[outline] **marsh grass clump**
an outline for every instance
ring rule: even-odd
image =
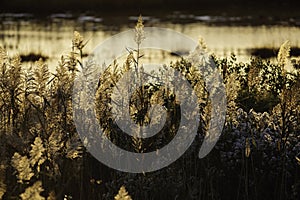
[[[226,88],[228,103],[228,110],[222,136],[213,151],[206,157],[201,160],[197,159],[199,149],[203,140],[209,119],[210,109],[209,95],[205,88],[202,74],[187,60],[181,59],[165,65],[157,73],[149,73],[144,69],[142,55],[139,46],[146,35],[143,31],[143,22],[141,16],[136,26],[136,47],[129,50],[125,63],[113,62],[99,79],[96,94],[87,94],[95,96],[97,108],[96,114],[106,136],[115,144],[129,151],[141,153],[152,151],[159,153],[159,149],[170,142],[176,133],[180,119],[179,113],[180,108],[173,91],[158,82],[153,81],[155,76],[169,77],[170,68],[177,70],[188,80],[197,95],[200,113],[200,124],[196,138],[186,153],[179,159],[167,167],[155,172],[140,174],[123,173],[109,168],[100,163],[85,150],[73,124],[72,92],[74,81],[80,70],[86,70],[83,65],[85,40],[78,32],[74,32],[70,53],[61,57],[54,73],[49,72],[47,64],[40,59],[30,68],[24,68],[18,55],[11,57],[0,47],[0,199],[145,199],[227,199],[299,199],[300,117],[299,113],[300,107],[300,72],[296,60],[290,62],[289,54],[289,45],[285,42],[279,52],[278,63],[255,58],[246,63],[237,62],[235,56],[223,59],[213,57],[223,77]],[[131,120],[140,125],[147,125],[160,120],[158,116],[149,112],[151,104],[160,104],[168,111],[167,122],[159,135],[152,138],[140,138],[140,130],[136,129],[134,137],[127,136],[115,123],[111,107],[111,95],[118,82],[128,71],[132,71],[137,81],[142,83],[131,95],[129,107]],[[289,71],[285,69],[290,63],[295,67]],[[127,84],[122,84],[119,89],[126,89]],[[89,109],[88,104],[85,109]]]
[[[72,123],[71,97],[72,91],[72,83],[75,76],[75,67],[80,61],[80,54],[76,49],[72,50],[70,56],[63,56],[54,75],[49,72],[47,64],[40,60],[35,63],[32,67],[28,68],[23,67],[18,56],[9,57],[4,49],[0,48],[0,82],[1,98],[0,102],[1,112],[1,126],[0,130],[2,151],[1,156],[1,167],[1,171],[6,173],[10,172],[16,175],[1,179],[1,194],[2,198],[7,199],[20,197],[22,199],[45,199],[50,191],[55,191],[59,199],[63,189],[54,184],[57,181],[69,184],[68,180],[74,177],[74,174],[67,175],[64,171],[73,171],[80,168],[80,165],[75,166],[71,163],[76,161],[81,158],[82,145],[79,141],[78,136]],[[71,177],[66,179],[66,175]]]

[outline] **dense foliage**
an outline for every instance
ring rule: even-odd
[[[138,174],[123,173],[106,167],[95,159],[86,151],[78,137],[72,118],[72,90],[75,77],[82,67],[82,51],[85,44],[81,35],[75,31],[72,42],[73,46],[69,55],[61,57],[55,73],[50,73],[47,65],[41,61],[29,68],[23,66],[18,56],[9,57],[4,49],[0,49],[0,158],[0,198],[9,199],[145,199],[299,199],[300,195],[300,77],[299,62],[295,60],[291,62],[289,56],[289,43],[284,43],[279,52],[277,63],[255,58],[248,63],[238,63],[235,57],[220,59],[214,56],[214,60],[222,73],[227,92],[228,108],[226,121],[222,135],[215,148],[208,156],[201,160],[197,157],[209,118],[209,103],[200,72],[184,59],[172,63],[161,70],[162,75],[166,74],[169,67],[179,70],[190,82],[198,96],[201,115],[198,136],[187,152],[179,159],[168,167],[152,173]],[[134,93],[131,102],[132,119],[138,124],[147,124],[150,118],[147,114],[150,102],[162,103],[169,112],[170,125],[161,131],[165,133],[151,140],[142,140],[137,137],[120,138],[120,131],[111,119],[110,94],[115,84],[125,72],[131,69],[143,70],[140,60],[139,51],[130,51],[124,65],[118,65],[116,61],[107,69],[104,76],[100,77],[96,97],[98,105],[97,116],[107,136],[116,144],[128,150],[140,153],[153,150],[164,145],[173,138],[180,119],[177,115],[178,106],[171,91],[155,83],[146,83]],[[289,66],[293,68],[290,72],[285,69]],[[144,72],[146,77],[152,75]]]

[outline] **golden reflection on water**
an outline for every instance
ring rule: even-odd
[[[4,46],[10,54],[27,54],[32,52],[44,55],[49,56],[48,65],[53,71],[61,55],[68,54],[71,48],[71,42],[74,30],[78,30],[85,38],[88,42],[85,48],[85,53],[89,54],[101,42],[120,31],[124,31],[134,27],[134,26],[123,25],[118,27],[101,25],[101,22],[97,23],[91,23],[79,24],[74,21],[69,21],[64,20],[47,24],[49,23],[34,23],[26,21],[2,23],[0,31],[0,45]],[[300,47],[300,27],[280,26],[212,26],[199,22],[184,24],[179,24],[167,22],[161,22],[150,24],[153,26],[169,28],[187,35],[196,40],[201,36],[205,40],[209,50],[220,57],[228,56],[232,53],[236,54],[240,61],[245,61],[249,59],[250,55],[247,50],[253,48],[260,48],[264,47],[278,49],[285,40],[290,40],[292,46]],[[155,51],[144,57],[144,62],[167,63],[174,58],[167,53],[159,53]]]

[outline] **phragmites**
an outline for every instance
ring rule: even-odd
[[[7,59],[8,58],[6,50],[0,46],[0,66],[4,65],[3,64]]]
[[[260,71],[262,70],[257,67],[250,67],[248,74],[247,80],[248,82],[249,88],[252,89],[256,87],[254,86],[259,87],[257,84],[258,83],[261,81]]]
[[[203,37],[199,37],[198,43],[200,47],[203,47],[201,48],[205,51],[207,51],[207,46],[205,41]]]
[[[19,153],[15,152],[12,158],[12,166],[17,170],[18,174],[18,182],[22,183],[28,181],[34,176],[33,170],[36,166],[36,171],[40,173],[40,167],[45,161],[44,153],[45,151],[42,141],[40,137],[36,137],[33,144],[31,144],[31,149],[29,153],[30,157],[29,158],[25,155],[26,156],[21,156]]]
[[[19,153],[15,152],[12,158],[12,166],[16,169],[18,173],[17,178],[18,176],[18,182],[22,183],[25,181],[29,181],[34,175],[34,174],[30,166],[30,161],[27,156],[21,156]]]
[[[231,75],[226,76],[226,85],[225,90],[226,88],[227,102],[227,109],[233,112],[228,112],[228,116],[229,114],[231,116],[235,114],[234,110],[236,107],[236,101],[238,97],[238,92],[241,88],[241,86],[238,81],[237,78],[238,78],[238,74],[236,72],[234,73],[229,74]]]
[[[66,146],[66,154],[67,158],[74,159],[80,157],[80,156],[83,152],[83,147],[81,142],[79,138],[74,136],[75,137],[73,137],[69,140],[67,141]]]
[[[36,62],[36,66],[34,70],[34,79],[36,83],[37,84],[35,84],[37,88],[35,88],[37,93],[40,97],[45,97],[47,93],[48,87],[47,89],[47,84],[49,80],[50,76],[50,73],[48,69],[48,65],[46,64],[40,59],[40,60]]]
[[[135,27],[135,41],[139,46],[144,39],[145,39],[145,35],[143,21],[141,14],[138,19],[138,21]]]
[[[40,181],[38,181],[36,182],[31,186],[27,188],[26,188],[25,192],[20,195],[21,199],[24,200],[42,200],[46,199],[39,194],[45,190],[42,187],[42,182]]]
[[[283,70],[288,68],[290,63],[289,64],[290,50],[290,43],[288,40],[284,42],[280,47],[277,58],[278,62],[278,64]]]
[[[42,141],[40,137],[36,137],[34,143],[35,144],[31,144],[32,149],[30,151],[30,162],[31,166],[33,166],[37,165],[37,170],[39,173],[40,169],[40,166],[45,162],[45,158],[44,155],[45,149],[43,145]]]
[[[0,164],[0,198],[1,200],[6,191],[6,185],[4,181],[5,181],[6,170],[6,166],[4,164]]]
[[[227,116],[222,135],[213,153],[200,164],[193,152],[197,152],[209,124],[211,111],[211,103],[208,97],[214,92],[208,92],[204,78],[216,74],[213,70],[204,75],[194,63],[205,64],[211,60],[204,41],[200,39],[192,60],[182,59],[162,66],[157,73],[143,70],[143,63],[139,62],[141,45],[145,37],[143,21],[140,16],[135,28],[135,48],[127,49],[129,54],[124,63],[114,62],[95,83],[98,87],[95,98],[90,102],[97,104],[94,111],[87,102],[88,96],[96,93],[87,87],[82,87],[85,91],[81,97],[84,107],[80,112],[95,113],[104,132],[103,137],[109,138],[116,146],[135,153],[156,152],[156,156],[162,154],[160,149],[169,144],[175,138],[179,126],[181,109],[171,85],[162,84],[160,80],[172,80],[173,74],[171,68],[180,72],[190,84],[198,98],[200,113],[198,134],[189,151],[170,166],[153,173],[138,174],[120,173],[96,162],[86,151],[82,143],[89,145],[92,140],[80,141],[74,125],[72,109],[79,109],[73,103],[72,91],[74,80],[80,70],[76,70],[82,59],[81,50],[85,43],[82,36],[75,31],[70,54],[61,58],[55,72],[49,72],[47,64],[39,60],[28,69],[23,67],[18,56],[9,57],[4,49],[0,47],[0,186],[0,199],[45,199],[49,200],[62,199],[109,199],[122,200],[141,199],[145,200],[162,198],[179,199],[191,198],[215,199],[226,193],[229,199],[257,199],[261,196],[274,196],[283,199],[299,199],[299,174],[297,170],[300,164],[300,138],[299,134],[300,86],[299,70],[295,75],[283,70],[289,63],[289,42],[284,43],[279,52],[277,62],[254,59],[249,63],[237,62],[235,57],[220,59],[213,57],[218,69],[223,69],[223,74],[228,103]],[[112,104],[124,105],[123,94],[112,96],[115,92],[133,89],[126,110],[134,124],[156,126],[162,122],[164,115],[160,115],[151,106],[158,104],[167,112],[165,125],[155,137],[142,138],[143,132],[138,128],[132,128],[133,138],[120,129],[115,122],[116,117],[122,117],[123,112],[112,111]],[[131,76],[119,84],[127,72],[133,72],[136,68],[140,75],[136,81],[142,81],[134,89]],[[87,119],[82,119],[84,128],[90,132],[96,131],[96,126]],[[96,68],[92,62],[81,69],[87,74]],[[183,115],[185,119],[195,116],[192,112]],[[233,192],[227,193],[238,182],[239,187]],[[226,184],[214,184],[226,179]],[[186,96],[185,87],[179,88]],[[110,159],[119,159],[117,155]],[[298,59],[293,64],[299,65]]]
[[[73,47],[74,49],[74,47],[80,50],[84,48],[83,47],[86,45],[83,43],[84,38],[83,40],[83,36],[79,33],[80,32],[74,31],[72,43]]]
[[[126,190],[124,186],[122,186],[119,191],[118,194],[113,198],[116,200],[132,200],[132,199]]]

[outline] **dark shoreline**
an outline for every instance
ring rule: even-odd
[[[282,0],[262,0],[260,1],[256,0],[252,1],[236,0],[231,1],[217,0],[154,0],[150,1],[142,0],[128,0],[124,2],[123,1],[105,0],[53,0],[49,1],[31,0],[1,0],[0,5],[0,13],[20,13],[24,12],[42,16],[57,12],[76,12],[80,13],[84,12],[101,13],[101,15],[110,15],[122,16],[135,15],[138,13],[145,15],[150,15],[154,14],[156,15],[170,13],[176,11],[207,15],[219,15],[242,16],[250,15],[253,16],[257,15],[261,16],[290,17],[299,17],[300,15],[299,9],[300,5],[300,2],[296,0],[290,0],[286,1]]]
[[[260,48],[248,49],[248,51],[251,56],[259,57],[263,59],[268,59],[272,58],[277,57],[279,50],[279,49],[268,48],[266,47],[264,48]],[[296,57],[300,56],[300,48],[298,47],[291,47],[290,55]]]

